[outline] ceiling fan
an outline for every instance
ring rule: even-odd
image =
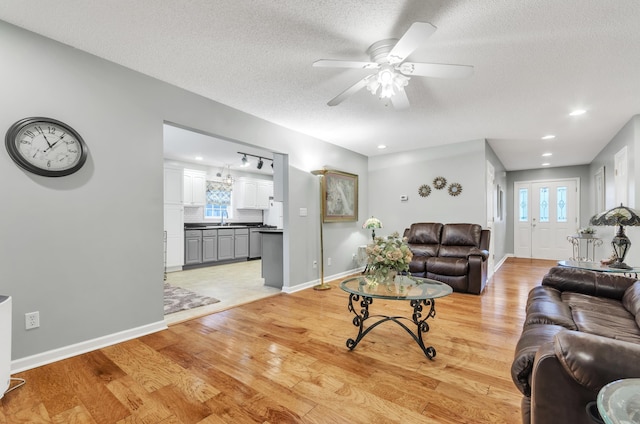
[[[378,94],[381,99],[389,98],[395,109],[409,109],[409,101],[404,88],[408,83],[410,76],[445,78],[467,78],[473,74],[473,66],[463,65],[405,62],[408,56],[436,31],[436,27],[427,22],[415,22],[400,39],[387,39],[379,41],[370,46],[366,52],[370,57],[370,62],[323,59],[313,63],[313,67],[351,68],[377,70],[376,72],[363,78],[328,102],[328,106],[336,106],[353,94],[365,87],[374,95]]]

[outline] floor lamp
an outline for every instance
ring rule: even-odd
[[[320,284],[313,287],[314,290],[326,290],[331,288],[330,284],[325,284],[324,279],[324,266],[323,243],[323,217],[324,213],[323,208],[324,208],[323,203],[324,200],[322,195],[323,191],[322,189],[324,176],[327,171],[323,169],[321,170],[317,170],[311,171],[312,174],[321,177],[319,178],[320,184],[320,196],[319,194],[320,202],[319,206],[320,214],[319,212],[320,222]]]

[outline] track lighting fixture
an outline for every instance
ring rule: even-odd
[[[246,167],[250,165],[249,159],[247,158],[248,156],[257,158],[258,159],[256,168],[259,170],[263,168],[265,159],[266,160],[270,160],[272,162],[271,164],[271,168],[273,168],[273,163],[273,159],[263,157],[247,153],[241,152],[236,152],[241,155],[242,155],[242,167]]]

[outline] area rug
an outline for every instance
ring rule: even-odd
[[[167,283],[164,283],[164,314],[166,315],[181,311],[195,308],[219,302],[219,300],[211,297],[203,296],[186,289],[172,286]]]

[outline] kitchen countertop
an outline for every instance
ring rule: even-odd
[[[263,229],[266,230],[271,229],[275,229],[275,227],[256,223],[250,223],[246,224],[238,223],[232,223],[223,225],[210,223],[184,223],[184,230],[193,230],[216,229],[226,229],[249,228]]]

